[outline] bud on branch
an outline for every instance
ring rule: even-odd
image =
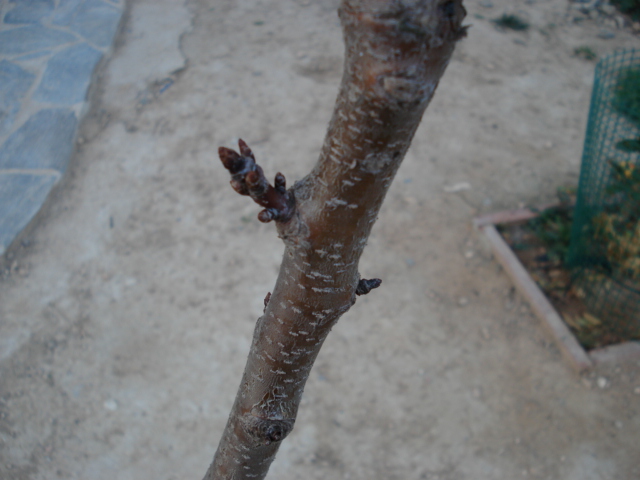
[[[279,222],[287,222],[292,216],[294,209],[294,198],[286,189],[286,180],[283,174],[279,173],[276,174],[273,187],[267,180],[262,169],[256,162],[253,152],[243,140],[238,141],[240,153],[224,147],[219,147],[218,153],[221,160],[226,169],[231,173],[231,186],[238,194],[250,196],[256,203],[265,208],[258,215],[258,219],[265,224],[273,220]]]

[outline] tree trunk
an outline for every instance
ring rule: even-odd
[[[346,48],[344,73],[334,112],[318,163],[309,175],[286,191],[284,175],[277,174],[273,187],[268,183],[247,145],[240,141],[240,153],[220,147],[220,158],[232,176],[232,186],[239,193],[250,196],[265,209],[258,215],[261,222],[275,220],[278,232],[285,244],[284,256],[274,291],[265,298],[265,314],[258,319],[248,359],[234,405],[214,459],[205,477],[210,480],[264,478],[281,442],[292,429],[306,380],[325,338],[337,321],[355,302],[356,296],[379,286],[381,281],[360,279],[358,262],[385,196],[453,51],[455,42],[466,34],[461,24],[465,11],[460,0],[344,0],[339,10]]]

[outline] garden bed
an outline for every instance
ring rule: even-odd
[[[640,343],[608,328],[606,323],[588,311],[579,290],[572,287],[569,272],[559,260],[556,249],[562,245],[548,245],[527,224],[539,216],[539,212],[558,207],[549,205],[535,211],[528,209],[500,212],[475,219],[474,224],[488,240],[494,254],[523,296],[527,299],[536,315],[558,346],[563,355],[573,368],[580,372],[593,368],[595,364],[620,362],[628,359],[640,358]]]

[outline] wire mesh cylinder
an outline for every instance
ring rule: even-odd
[[[640,336],[640,49],[618,52],[603,59],[597,64],[587,127],[568,258],[568,264],[577,271],[576,282],[585,293],[585,303],[602,320],[612,324],[615,329],[632,336]]]

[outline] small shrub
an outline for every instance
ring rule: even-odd
[[[547,248],[547,255],[550,261],[561,264],[565,263],[570,244],[571,236],[572,214],[572,209],[565,205],[559,206],[545,210],[537,217],[529,222],[532,232],[534,232]]]
[[[620,12],[630,15],[634,21],[640,21],[640,0],[611,0],[612,4],[617,7]]]
[[[509,29],[517,31],[526,31],[529,27],[529,23],[519,17],[515,15],[504,14],[498,18],[493,20],[494,24],[502,28]]]
[[[597,55],[590,47],[586,46],[582,46],[574,48],[574,56],[589,61],[593,61],[597,59]]]
[[[604,255],[613,273],[619,276],[636,282],[640,280],[640,169],[630,162],[624,161],[617,162],[612,160],[610,163],[613,175],[612,181],[607,189],[608,201],[605,209],[594,218],[594,240],[602,246]]]

